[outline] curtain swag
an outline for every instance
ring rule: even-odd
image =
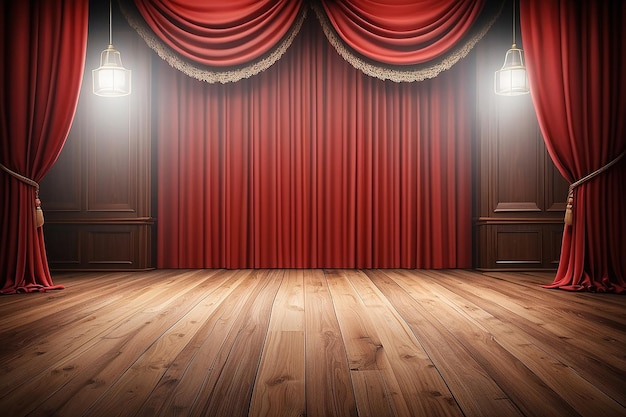
[[[172,67],[193,78],[210,83],[228,83],[251,77],[269,68],[283,56],[300,30],[309,9],[302,0],[294,1],[291,8],[285,7],[285,0],[266,0],[216,8],[212,3],[199,10],[191,5],[171,4],[166,0],[147,2],[143,0],[119,0],[122,12],[130,25],[158,55]],[[377,19],[378,12],[386,9],[377,4],[377,10],[367,10],[373,6],[361,0],[343,0],[333,3],[314,1],[309,2],[329,42],[343,59],[362,72],[375,78],[397,82],[411,82],[429,79],[450,68],[469,53],[493,25],[503,8],[504,0],[477,0],[451,1],[440,4],[438,8],[420,9],[418,4],[388,5],[394,10]],[[359,28],[360,36],[349,40],[336,22],[343,22]],[[286,32],[275,44],[269,45],[275,39],[266,34],[276,32],[279,27]],[[251,52],[254,47],[261,51],[258,55]],[[258,38],[267,38],[264,44]],[[298,13],[292,18],[293,9]],[[355,42],[361,47],[354,49]],[[209,15],[212,21],[205,21]],[[369,47],[373,53],[366,53]]]
[[[273,47],[270,51],[245,63],[226,67],[208,66],[181,55],[159,37],[146,22],[131,0],[120,0],[120,9],[131,27],[143,38],[147,45],[172,67],[193,78],[209,83],[223,83],[235,82],[255,75],[266,70],[279,60],[292,43],[298,33],[307,14],[307,9],[300,6],[297,15],[280,42]],[[139,4],[139,0],[134,1]]]
[[[371,60],[360,54],[346,44],[345,40],[339,35],[330,21],[327,13],[321,5],[313,3],[312,6],[329,42],[343,58],[355,68],[370,76],[383,80],[390,80],[396,82],[414,82],[433,78],[442,72],[449,69],[461,59],[465,57],[487,32],[499,16],[503,5],[503,1],[499,6],[488,10],[472,28],[466,37],[446,52],[431,60],[421,64],[411,65],[393,65]]]

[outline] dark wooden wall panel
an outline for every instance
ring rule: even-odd
[[[136,210],[137,178],[133,168],[137,166],[137,139],[132,134],[131,128],[133,113],[129,107],[130,97],[116,98],[109,98],[92,96],[89,101],[92,106],[93,128],[89,137],[88,168],[88,200],[87,207],[89,211],[125,211],[132,212]]]
[[[516,226],[502,226],[496,229],[496,237],[495,241],[496,249],[496,264],[508,267],[513,265],[518,266],[530,266],[534,267],[541,266],[542,262],[542,231],[540,227]]]
[[[563,226],[562,224],[540,223],[532,223],[530,219],[523,221],[486,222],[476,227],[475,234],[476,249],[475,256],[475,261],[477,269],[492,270],[503,269],[510,270],[514,269],[533,270],[549,270],[557,268],[559,259]]]
[[[561,250],[563,235],[563,231],[564,229],[562,225],[551,225],[547,230],[545,234],[547,240],[546,244],[547,252],[545,262],[554,268],[558,267]]]
[[[135,263],[135,245],[133,244],[136,240],[135,232],[134,228],[122,227],[118,227],[113,230],[93,230],[87,232],[87,241],[88,261],[90,264],[109,265],[113,264],[118,266],[127,267]]]
[[[79,267],[81,263],[81,247],[80,230],[76,227],[68,227],[64,225],[46,223],[44,226],[47,256],[50,268],[54,269],[60,267],[66,268]]]
[[[563,217],[568,185],[557,170],[548,154],[534,110],[531,95],[508,97],[497,96],[494,92],[493,82],[494,72],[501,67],[505,53],[510,48],[511,12],[508,3],[501,16],[486,36],[474,49],[477,64],[476,81],[476,135],[474,157],[474,266],[479,269],[555,269],[558,265],[563,224]]]
[[[90,1],[90,30],[83,84],[75,118],[68,138],[57,162],[41,183],[41,197],[46,219],[44,230],[49,264],[52,270],[128,270],[149,269],[153,267],[153,227],[155,220],[153,215],[151,190],[152,184],[150,113],[150,65],[152,53],[138,36],[125,22],[118,10],[114,7],[116,46],[122,54],[124,65],[133,71],[132,95],[119,98],[96,97],[91,90],[91,70],[99,65],[100,52],[107,46],[108,24],[102,16],[108,17],[108,3]]]
[[[493,97],[496,101],[496,113],[492,115],[496,120],[498,128],[492,142],[495,152],[494,167],[496,171],[494,177],[496,183],[494,188],[495,192],[494,211],[541,211],[543,202],[542,187],[543,174],[542,169],[544,163],[540,159],[543,155],[539,140],[541,136],[537,124],[528,122],[534,115],[531,102],[523,97]]]
[[[546,211],[551,212],[564,213],[568,194],[569,183],[564,178],[553,163],[551,161],[547,152],[545,153],[546,160],[545,165],[549,167],[546,173],[547,178],[546,183],[545,197],[546,205]]]
[[[83,196],[81,184],[82,180],[82,149],[80,140],[67,139],[62,151],[53,167],[46,176],[42,184],[41,194],[42,202],[42,207],[47,217],[55,212],[80,212],[82,207],[82,200]],[[78,127],[69,136],[80,136]],[[53,192],[49,192],[48,185],[54,187]],[[63,186],[56,186],[58,184]]]
[[[45,233],[47,256],[51,270],[138,270],[151,269],[152,261],[151,245],[152,235],[152,225],[140,222],[125,224],[96,222],[92,224],[82,223],[54,223],[45,225]]]

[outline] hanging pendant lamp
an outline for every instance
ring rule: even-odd
[[[131,91],[131,71],[123,67],[120,53],[113,47],[112,40],[112,8],[110,0],[109,27],[109,46],[101,53],[100,66],[96,69],[92,70],[93,82],[93,93],[99,96],[110,97],[119,97],[129,95]]]
[[[500,95],[509,96],[528,94],[530,90],[526,69],[524,62],[524,57],[522,49],[517,48],[515,38],[515,13],[516,5],[513,1],[513,43],[511,48],[506,52],[504,63],[501,69],[495,72],[494,86],[496,94]]]

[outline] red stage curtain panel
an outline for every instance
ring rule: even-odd
[[[608,164],[626,150],[626,24],[626,4],[607,0],[574,2],[535,0],[522,0],[520,18],[532,96],[540,124],[550,155],[563,175],[572,183]],[[624,185],[626,178],[626,156],[604,172],[574,189],[572,226],[565,226],[559,268],[551,288],[611,292],[626,292],[626,196]]]
[[[345,62],[328,43],[314,18],[308,18],[293,45],[276,65],[254,77],[231,84],[207,84],[188,77],[160,61],[154,72],[158,173],[157,267],[164,268],[313,268],[330,267],[363,268],[471,268],[471,171],[472,93],[467,87],[473,78],[470,62],[462,62],[433,80],[421,83],[392,83],[368,77]]]
[[[465,35],[478,18],[487,0],[443,0],[415,1],[409,0],[374,2],[370,0],[321,0],[326,14],[336,32],[345,43],[360,54],[377,62],[395,65],[413,65],[427,62],[449,51]]]
[[[1,135],[0,140],[0,162],[9,169],[37,182],[41,180],[57,159],[69,131],[77,104],[85,60],[88,17],[88,0],[45,1],[3,1],[0,17],[0,41],[1,49],[0,80],[3,89],[0,98]],[[41,291],[60,287],[53,284],[47,263],[42,227],[37,228],[34,214],[35,188],[19,181],[0,169],[0,242],[0,293]]]
[[[170,48],[181,56],[199,64],[217,67],[227,67],[245,64],[260,57],[280,42],[293,25],[302,6],[302,0],[240,0],[236,1],[220,0],[207,1],[189,0],[135,0],[134,3],[142,17],[159,39],[167,44]]]

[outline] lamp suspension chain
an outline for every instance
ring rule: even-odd
[[[109,45],[111,45],[113,44],[112,39],[112,0],[110,0],[109,3]]]
[[[513,25],[512,23],[513,31],[513,45],[516,45],[516,2],[517,1],[513,0],[513,15],[512,13],[513,19]]]

